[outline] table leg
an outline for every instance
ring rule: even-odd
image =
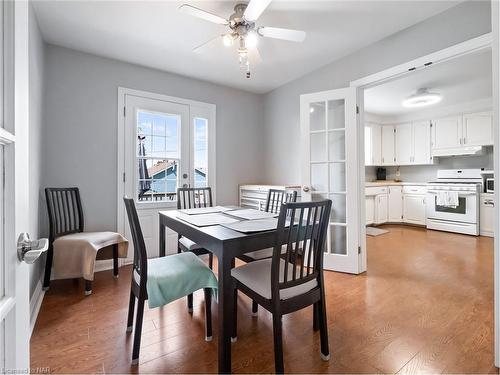
[[[233,259],[228,259],[228,257],[221,256],[216,258],[218,259],[218,294],[219,298],[218,305],[218,373],[231,373],[231,346],[230,337],[232,333],[233,305],[233,298],[231,272],[231,267]]]
[[[161,215],[160,214],[159,223],[159,255],[160,257],[164,257],[166,253],[165,248],[165,235],[166,227],[163,219]]]

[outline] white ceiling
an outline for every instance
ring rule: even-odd
[[[365,111],[382,116],[397,116],[422,111],[422,108],[404,108],[401,103],[404,99],[413,94],[420,88],[427,88],[432,92],[436,92],[442,94],[442,102],[426,108],[446,107],[470,102],[491,97],[492,93],[492,57],[490,49],[482,52],[464,56],[411,73],[404,77],[369,89],[365,91]]]
[[[297,43],[260,38],[259,49],[264,62],[252,68],[252,78],[246,79],[239,68],[235,50],[219,45],[201,55],[192,53],[193,48],[225,31],[224,26],[214,24],[182,14],[178,10],[179,5],[185,2],[226,17],[233,13],[233,7],[238,1],[94,1],[38,1],[33,2],[44,39],[49,43],[201,79],[259,93],[267,92],[331,62],[456,5],[460,1],[412,1],[408,0],[392,1],[274,1],[258,20],[257,26],[270,26],[301,29],[308,33],[304,43]]]

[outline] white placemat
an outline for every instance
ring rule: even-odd
[[[181,213],[178,213],[176,217],[191,224],[199,227],[215,225],[228,224],[238,222],[238,219],[225,215],[221,213],[213,213],[194,215],[189,215]]]
[[[275,230],[277,226],[277,220],[279,219],[274,218],[268,219],[250,220],[246,220],[228,224],[221,224],[221,226],[243,233],[251,233],[265,231]]]
[[[189,215],[196,215],[213,213],[217,213],[229,211],[234,210],[235,208],[220,206],[215,206],[213,207],[204,207],[187,209],[179,210],[181,213]]]
[[[247,220],[252,220],[265,219],[274,218],[278,216],[279,216],[279,214],[256,210],[254,209],[240,209],[236,210],[233,210],[227,213],[229,215]]]

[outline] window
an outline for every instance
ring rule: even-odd
[[[194,144],[193,167],[193,174],[194,187],[204,187],[208,186],[208,120],[204,118],[196,117],[194,119],[193,140]]]
[[[181,120],[179,115],[163,114],[139,110],[137,114],[137,165],[138,171],[137,200],[140,202],[174,200],[179,182],[180,140],[180,128]]]

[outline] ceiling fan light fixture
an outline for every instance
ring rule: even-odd
[[[233,45],[234,39],[233,35],[229,33],[223,35],[222,39],[224,46],[229,47]]]
[[[245,37],[245,46],[248,48],[253,48],[257,46],[258,42],[258,36],[256,32],[255,31],[251,31],[247,33]]]
[[[420,89],[414,94],[403,100],[402,105],[407,108],[416,108],[423,107],[435,104],[441,102],[442,98],[441,94],[437,93],[430,92],[425,88]]]

